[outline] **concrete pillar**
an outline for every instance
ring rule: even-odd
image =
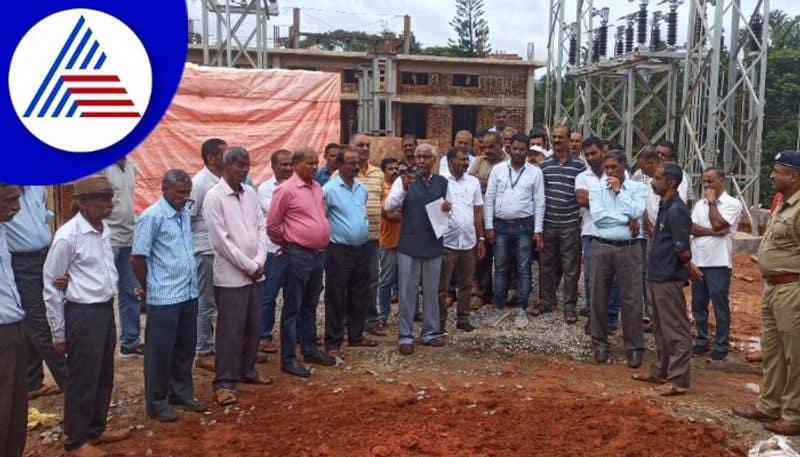
[[[291,37],[291,47],[295,49],[299,48],[300,34],[300,8],[293,8],[292,36]]]
[[[534,118],[535,86],[535,71],[534,67],[529,67],[527,71],[526,89],[525,108],[525,133],[529,132],[533,128]]]
[[[411,18],[409,15],[405,15],[404,18],[403,43],[403,54],[410,54],[411,26]]]

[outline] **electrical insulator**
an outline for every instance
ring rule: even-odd
[[[693,46],[699,44],[706,45],[706,34],[705,28],[703,24],[703,20],[705,17],[705,11],[702,12],[703,18],[702,20],[699,13],[695,18],[694,27],[693,42]]]
[[[658,23],[654,23],[651,30],[650,47],[651,50],[657,50],[661,47],[660,27]]]
[[[678,16],[677,11],[672,10],[672,5],[670,12],[666,14],[667,30],[667,44],[670,46],[675,46],[677,39],[677,26]]]
[[[605,57],[607,54],[608,32],[608,26],[604,24],[600,26],[598,36],[599,56]]]
[[[596,63],[599,59],[599,41],[595,39],[592,43],[591,63]]]
[[[569,42],[569,65],[575,65],[576,63],[577,49],[577,41],[576,37],[572,36],[571,35]]]
[[[619,56],[624,54],[624,44],[625,26],[618,26],[617,31],[615,47],[615,56]]]
[[[637,43],[642,44],[646,43],[647,33],[647,3],[642,3],[639,10],[637,20]]]
[[[749,25],[753,36],[750,37],[749,44],[750,51],[753,52],[760,50],[763,34],[763,17],[757,12],[750,17]]]
[[[633,22],[629,22],[627,27],[625,31],[625,53],[629,53],[633,51],[634,34]]]

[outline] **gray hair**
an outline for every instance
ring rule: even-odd
[[[225,153],[223,157],[223,165],[228,166],[232,164],[242,157],[245,157],[249,159],[249,154],[247,150],[241,147],[230,147]]]
[[[172,169],[167,171],[164,175],[162,179],[162,189],[166,189],[171,187],[180,182],[187,184],[191,187],[192,182],[190,177],[188,173],[183,170],[179,169]]]
[[[428,149],[435,158],[436,156],[436,152],[435,148],[431,145],[429,144],[423,143],[418,145],[415,149],[415,153],[423,149]]]

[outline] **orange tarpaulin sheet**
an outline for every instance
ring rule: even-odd
[[[183,169],[193,176],[203,167],[200,150],[203,141],[212,138],[221,138],[231,146],[242,146],[250,152],[251,164],[250,176],[257,185],[272,176],[269,160],[272,152],[284,148],[292,150],[307,145],[322,153],[325,145],[340,139],[340,76],[336,73],[289,70],[261,70],[187,66],[176,94],[171,105],[157,127],[129,156],[137,163],[138,173],[135,193],[137,214],[155,201],[161,196],[160,182],[165,171],[175,168]]]

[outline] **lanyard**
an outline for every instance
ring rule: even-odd
[[[513,190],[515,186],[516,186],[521,177],[525,170],[525,166],[523,165],[522,169],[521,169],[519,174],[516,179],[512,181],[512,169],[511,165],[508,166],[509,182]]]

